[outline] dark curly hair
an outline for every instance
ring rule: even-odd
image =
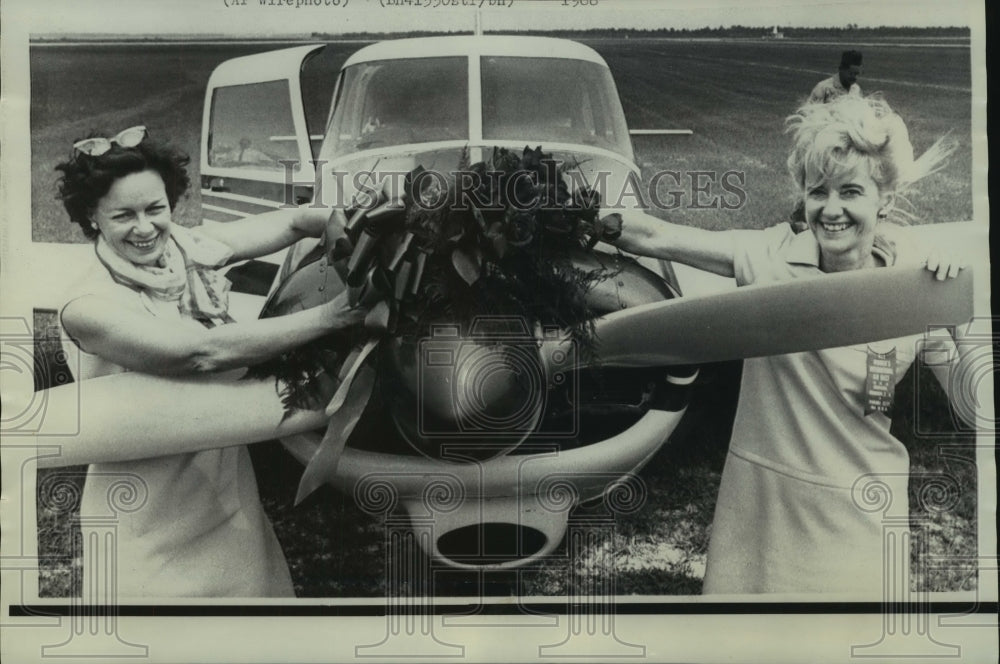
[[[147,137],[137,147],[125,148],[113,143],[111,150],[99,157],[75,152],[68,161],[58,164],[54,169],[63,173],[58,182],[58,197],[62,202],[72,222],[78,224],[89,239],[97,238],[98,232],[92,225],[91,217],[98,203],[108,192],[115,181],[130,174],[152,169],[162,177],[171,211],[191,184],[186,168],[190,161],[187,155],[169,146],[155,142]]]

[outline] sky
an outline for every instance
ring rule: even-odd
[[[311,0],[132,0],[128,3],[116,0],[5,0],[1,6],[5,28],[25,29],[32,35],[96,33],[103,34],[192,34],[271,35],[290,34],[433,30],[472,30],[477,9],[465,6],[439,6],[443,3],[477,3],[481,0],[345,0]],[[845,0],[595,0],[581,0],[582,6],[571,6],[576,0],[513,0],[510,7],[488,7],[490,0],[484,0],[480,18],[486,30],[515,30],[531,28],[580,29],[600,27],[691,28],[737,25],[795,27],[842,27],[852,22],[862,26],[967,26],[982,19],[983,5],[979,2],[924,0]],[[412,4],[389,6],[393,1]],[[295,6],[296,2],[320,6]]]

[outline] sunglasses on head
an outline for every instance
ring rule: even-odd
[[[91,156],[100,156],[108,152],[114,143],[124,148],[132,148],[138,146],[147,135],[146,126],[135,126],[123,130],[111,138],[100,137],[86,138],[73,144],[74,151]]]

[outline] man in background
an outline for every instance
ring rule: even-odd
[[[808,100],[809,103],[827,103],[845,94],[861,96],[861,89],[856,81],[862,71],[862,56],[861,52],[854,50],[843,51],[838,73],[831,77],[820,82],[814,87]],[[790,221],[796,233],[809,229],[805,219],[803,200],[799,200],[790,216]]]
[[[860,86],[856,82],[862,71],[862,56],[861,52],[854,50],[843,51],[838,73],[833,76],[818,83],[814,88],[809,98],[810,103],[826,103],[838,97],[846,94],[857,95],[861,94]]]

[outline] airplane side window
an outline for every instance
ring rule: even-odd
[[[213,91],[210,128],[209,164],[213,166],[243,169],[284,171],[282,160],[296,160],[300,159],[292,114],[288,81],[279,80],[267,82],[220,87]]]

